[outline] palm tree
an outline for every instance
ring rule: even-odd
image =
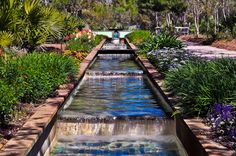
[[[63,30],[63,24],[65,17],[65,16],[57,11],[57,10],[50,7],[46,7],[41,5],[39,0],[24,0],[23,10],[17,19],[18,19],[17,24],[16,31],[18,35],[17,35],[19,39],[22,43],[25,48],[29,49],[30,53],[32,51],[38,46],[43,43],[47,40],[52,40],[52,39],[61,37]],[[25,16],[20,16],[23,15]]]
[[[2,55],[4,46],[5,47],[10,46],[13,40],[13,36],[11,32],[8,32],[8,31],[12,26],[13,25],[12,18],[13,20],[12,12],[14,11],[13,7],[15,2],[14,0],[1,0],[0,3],[0,55]]]
[[[62,37],[62,31],[63,33],[65,15],[61,13],[55,9],[41,5],[40,0],[26,0],[22,1],[8,0],[0,0],[0,32],[4,31],[5,37],[7,32],[13,35],[16,44],[23,47],[28,49],[31,52],[38,46],[43,43],[47,40],[51,40]],[[8,34],[9,41],[13,41],[12,38],[10,39]],[[0,46],[2,47],[5,46],[5,43]],[[5,39],[2,37],[1,42]]]

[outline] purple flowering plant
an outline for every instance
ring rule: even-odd
[[[212,128],[216,135],[220,137],[224,137],[230,140],[235,141],[236,141],[236,106],[232,104],[222,103],[217,103],[212,106],[212,107],[207,118],[207,121]]]

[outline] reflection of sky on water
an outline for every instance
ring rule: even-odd
[[[123,54],[119,55],[113,54],[108,54],[108,56],[105,54],[100,54],[99,56],[98,54],[98,59],[96,61],[92,66],[90,69],[90,70],[101,71],[117,71],[115,70],[122,71],[127,71],[131,72],[136,70],[141,70],[133,60],[132,56],[131,55]]]
[[[72,102],[70,106],[63,111],[61,115],[66,117],[78,117],[78,115],[107,116],[144,116],[161,117],[165,117],[165,114],[158,102],[147,85],[146,80],[142,77],[132,77],[110,78],[96,78],[88,77],[83,83],[79,89]]]

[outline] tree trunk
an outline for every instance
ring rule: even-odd
[[[170,13],[168,13],[168,15],[169,27],[173,24],[172,23]]]
[[[209,18],[207,14],[205,17],[206,25],[206,29],[205,27],[207,34],[209,31]]]
[[[198,5],[197,7],[199,1],[198,1],[194,4],[193,5],[193,9],[194,21],[196,32],[197,37],[198,37],[200,33],[199,26],[200,28],[199,24],[200,12]]]
[[[198,37],[200,33],[199,28],[199,16],[195,15],[194,19],[196,31],[197,38]]]
[[[170,25],[168,15],[167,13],[166,15],[166,21],[168,28]]]
[[[215,26],[214,31],[215,35],[218,31],[219,21],[219,9],[218,11],[219,7],[218,9],[218,4],[216,4],[215,13],[215,19],[214,17],[215,21]]]
[[[158,14],[158,12],[155,12],[155,17],[156,23],[156,27],[159,27]]]
[[[222,11],[225,22],[226,21],[226,17],[225,6],[225,0],[222,0]]]

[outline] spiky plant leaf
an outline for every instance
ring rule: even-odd
[[[37,7],[40,1],[41,0],[24,0],[24,7],[26,14],[30,14],[30,13],[33,9]]]
[[[11,33],[4,31],[0,31],[0,47],[2,47],[3,48],[8,46],[11,45],[11,44],[13,40],[13,35]]]

